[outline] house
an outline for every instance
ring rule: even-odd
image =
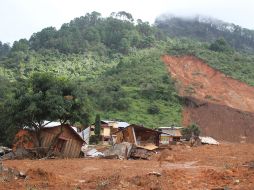
[[[123,129],[118,131],[113,134],[116,135],[115,143],[120,144],[118,143],[127,142],[134,144],[138,147],[139,147],[152,150],[156,148],[160,145],[159,144],[161,132],[152,129],[146,128],[144,126],[132,124],[127,127],[123,128]]]
[[[181,137],[182,137],[181,132],[182,127],[175,127],[171,126],[173,127],[160,127],[156,129],[161,132],[162,132],[161,136],[160,137],[160,144],[169,144],[173,142],[180,141]]]
[[[41,135],[42,141],[42,143],[41,148],[46,149],[48,149],[51,145],[54,140],[55,144],[52,148],[53,151],[61,156],[70,158],[79,157],[80,153],[81,147],[84,143],[84,141],[82,138],[76,131],[73,127],[67,124],[63,125],[57,122],[52,122],[48,124],[42,129]],[[29,130],[26,128],[21,130],[16,134],[14,143],[13,147],[14,151],[19,148],[30,149],[32,149],[36,147],[36,143],[37,141],[35,137],[35,134],[33,130]]]
[[[111,140],[111,136],[120,129],[122,129],[130,125],[126,122],[117,121],[109,120],[101,120],[101,140],[103,143],[104,144],[110,144]],[[93,124],[90,128],[90,136],[94,135],[95,124]]]

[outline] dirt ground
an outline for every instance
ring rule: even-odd
[[[241,142],[254,143],[254,87],[249,86],[246,84],[231,78],[216,70],[209,66],[201,60],[192,56],[184,56],[180,57],[170,56],[164,56],[163,60],[168,69],[169,72],[174,79],[176,79],[176,87],[180,96],[188,98],[188,102],[183,111],[183,126],[186,126],[192,123],[198,124],[201,129],[201,135],[206,136],[210,136],[218,140],[224,140],[232,142]]]
[[[218,146],[214,145],[205,145],[197,147],[191,147],[183,145],[171,145],[172,150],[162,150],[162,153],[155,154],[150,160],[117,160],[95,159],[89,159],[81,158],[77,159],[31,160],[9,160],[3,162],[4,166],[25,172],[28,177],[23,179],[5,175],[0,176],[0,189],[23,189],[27,190],[50,189],[96,189],[100,190],[123,189],[149,189],[153,190],[188,189],[242,189],[254,189],[254,159],[254,144],[237,144],[225,143]],[[160,167],[160,155],[166,155],[163,160]],[[148,174],[152,172],[157,172],[161,175]],[[162,154],[166,151],[171,155]]]

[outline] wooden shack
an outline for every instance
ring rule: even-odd
[[[43,128],[41,133],[42,141],[42,148],[48,149],[50,145],[51,145],[53,140],[56,139],[55,144],[52,148],[55,152],[64,157],[72,158],[77,157],[79,157],[81,148],[84,142],[80,135],[69,125],[58,125],[60,126],[47,127]],[[24,130],[20,130],[16,136],[14,145],[13,146],[14,150],[18,148],[20,148],[31,149],[36,147],[36,142],[35,135],[33,131],[29,131],[22,129]]]
[[[181,132],[182,127],[159,127],[157,130],[161,132],[162,132],[162,134],[160,138],[160,144],[173,144],[178,141],[180,141],[181,137],[182,137]]]
[[[161,132],[138,125],[133,124],[115,133],[116,137],[116,143],[128,142],[136,145],[142,147],[144,147],[148,145],[150,146],[151,144],[155,146],[159,146],[159,144],[160,136]]]

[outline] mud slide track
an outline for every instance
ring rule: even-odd
[[[184,56],[180,57],[170,56],[163,56],[163,60],[172,78],[176,80],[176,87],[178,90],[180,96],[187,97],[188,101],[193,103],[187,105],[183,113],[183,124],[186,125],[192,122],[199,124],[202,129],[204,135],[209,135],[221,140],[226,140],[236,142],[254,142],[254,88],[232,78],[209,66],[201,60],[192,56]],[[203,102],[202,105],[198,103]]]

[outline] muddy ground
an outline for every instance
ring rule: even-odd
[[[160,167],[159,157],[162,153],[155,154],[150,160],[117,160],[95,159],[87,159],[83,158],[75,159],[33,160],[9,160],[3,162],[4,166],[25,172],[27,176],[25,179],[17,178],[5,174],[0,177],[0,189],[23,189],[27,190],[50,189],[97,189],[101,190],[112,189],[151,189],[155,190],[166,189],[222,189],[254,189],[254,161],[254,144],[235,144],[225,143],[219,146],[213,145],[205,145],[197,147],[192,147],[181,145],[172,145],[172,150],[161,150],[169,153],[164,157]],[[149,174],[151,172],[159,172],[160,176]]]

